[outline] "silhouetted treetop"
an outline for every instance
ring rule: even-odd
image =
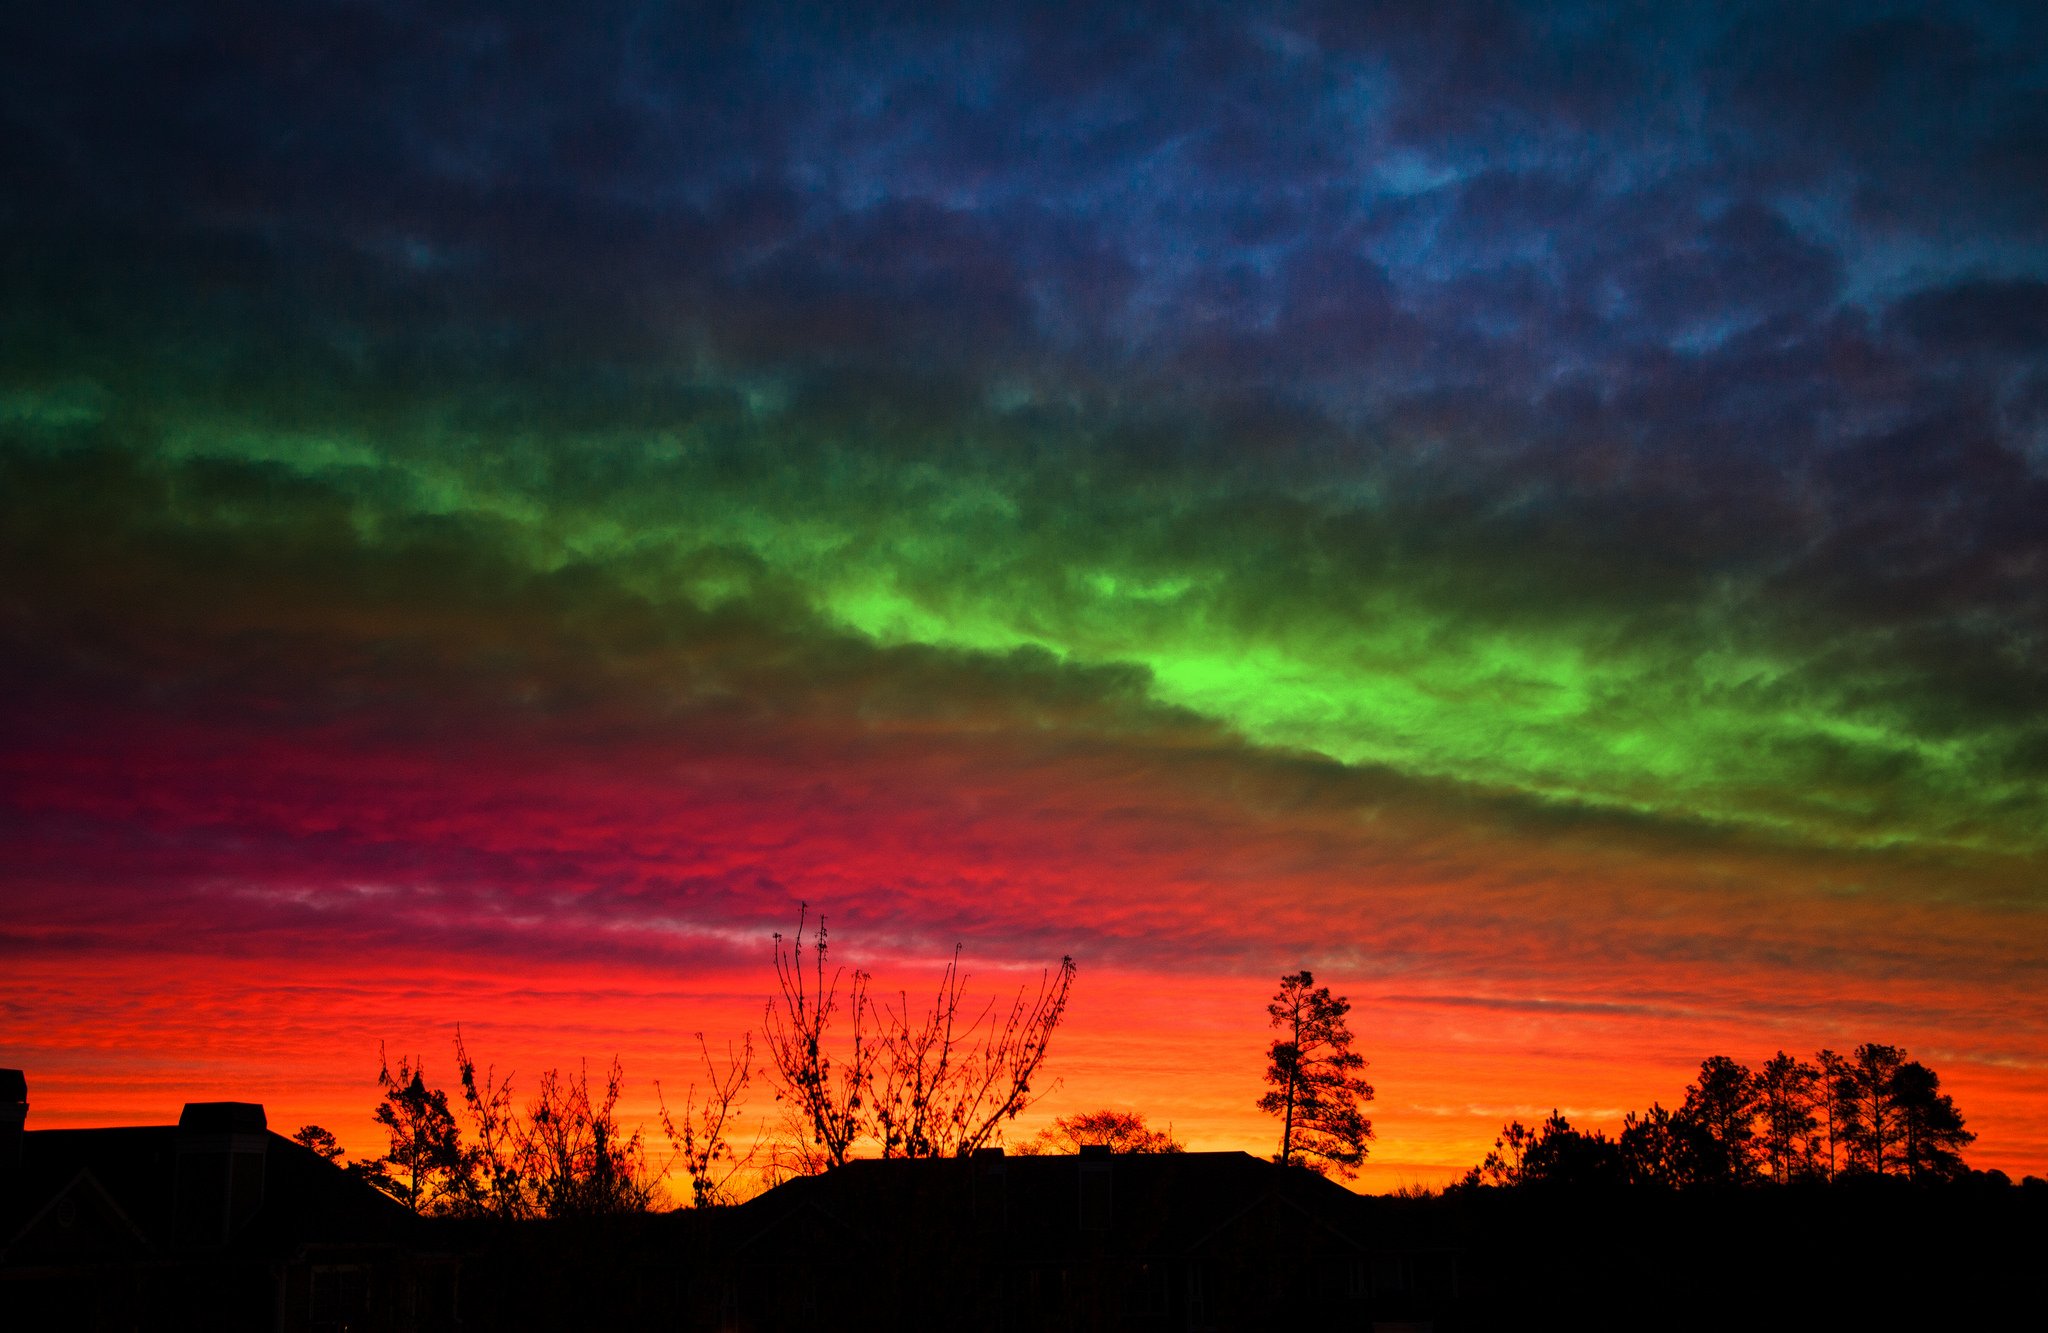
[[[1021,1155],[1073,1154],[1085,1146],[1106,1146],[1116,1153],[1180,1153],[1185,1148],[1170,1132],[1151,1129],[1139,1113],[1105,1109],[1055,1119],[1054,1124],[1017,1148]]]
[[[1305,971],[1281,977],[1280,988],[1268,1006],[1270,1023],[1281,1033],[1269,1048],[1266,1081],[1272,1088],[1258,1100],[1258,1108],[1282,1119],[1280,1146],[1273,1159],[1281,1164],[1298,1163],[1319,1171],[1334,1168],[1340,1175],[1352,1176],[1368,1151],[1374,1128],[1361,1109],[1375,1094],[1363,1074],[1366,1061],[1350,1048],[1354,1038],[1348,1026],[1349,1000],[1315,984],[1311,972]]]
[[[1623,1181],[1638,1186],[1685,1188],[1836,1179],[1843,1176],[1902,1177],[1915,1181],[1950,1180],[1969,1174],[1960,1152],[1974,1138],[1935,1073],[1895,1046],[1867,1042],[1847,1058],[1824,1048],[1808,1063],[1779,1051],[1756,1073],[1725,1055],[1707,1057],[1676,1112],[1655,1104],[1625,1117],[1618,1141],[1579,1132],[1557,1113],[1536,1130],[1511,1120],[1483,1161],[1464,1176],[1465,1186]]]
[[[970,1000],[958,946],[941,972],[929,1003],[914,1002],[904,990],[892,1000],[871,998],[869,973],[830,966],[824,918],[806,945],[807,905],[790,940],[775,934],[773,958],[779,994],[767,1004],[765,1033],[770,1076],[795,1130],[787,1168],[805,1174],[837,1167],[867,1148],[879,1157],[961,1157],[1000,1140],[1005,1127],[1048,1091],[1037,1083],[1054,1034],[1063,1018],[1077,969],[1071,956],[1044,972],[1035,991],[1022,986],[1008,1002]]]

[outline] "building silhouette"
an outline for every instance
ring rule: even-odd
[[[735,1326],[779,1328],[904,1318],[907,1326],[1032,1330],[1364,1327],[1373,1275],[1354,1194],[1319,1176],[1235,1152],[1113,1155],[1106,1148],[1084,1148],[1078,1156],[1011,1156],[990,1148],[967,1159],[855,1161],[821,1176],[792,1180],[734,1211],[728,1317]]]
[[[1315,1174],[1234,1152],[1114,1155],[1102,1147],[1071,1156],[1010,1156],[991,1148],[964,1159],[855,1161],[821,1176],[793,1179],[736,1208],[537,1222],[421,1218],[313,1151],[269,1131],[262,1106],[235,1102],[188,1103],[176,1124],[71,1131],[26,1129],[27,1089],[21,1071],[0,1071],[0,1325],[10,1329],[394,1330],[541,1329],[731,1330],[925,1328],[1042,1331],[1404,1327],[1390,1320],[1453,1298],[1458,1274],[1450,1251],[1394,1247],[1372,1233],[1370,1202]]]
[[[456,1266],[404,1208],[297,1143],[269,1131],[261,1105],[231,1102],[187,1103],[177,1124],[97,1129],[28,1130],[26,1077],[19,1070],[0,1070],[0,1322],[19,1329],[185,1328],[323,1330],[370,1328],[423,1331],[455,1328]]]

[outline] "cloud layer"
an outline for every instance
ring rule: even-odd
[[[1253,995],[1231,1040],[1256,1053],[1259,979],[1309,964],[1380,1002],[1417,1143],[1410,1165],[1454,1160],[1500,1106],[1609,1086],[1594,1066],[1528,1069],[1512,1015],[1536,1012],[1634,1077],[1677,1077],[1704,1033],[1751,1044],[1906,1039],[1985,1106],[1992,1157],[2039,1170],[2048,1032],[2011,1022],[2011,997],[2043,993],[2042,828],[2048,828],[2048,194],[2048,31],[2001,5],[1862,10],[1509,6],[1019,8],[971,25],[925,13],[829,22],[801,7],[713,19],[692,10],[340,5],[26,10],[1,20],[0,169],[14,185],[0,209],[0,835],[8,866],[0,949],[48,969],[121,967],[180,993],[212,958],[395,978],[466,959],[587,977],[742,976],[799,898],[822,903],[883,956],[922,958],[964,936],[1009,962],[1077,953],[1109,989]],[[1145,1083],[1146,1096],[1227,1106],[1231,1092],[1196,1074]],[[1169,1040],[1100,1015],[1084,1049]],[[54,998],[34,1018],[77,1033],[87,1013]],[[1217,1142],[1259,1132],[1253,1115],[1204,1119]]]

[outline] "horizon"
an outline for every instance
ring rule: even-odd
[[[1349,1001],[1377,1135],[1356,1188],[1443,1184],[1480,1160],[1504,1122],[1562,1111],[1587,1130],[1681,1095],[1702,1060],[1892,1042],[1933,1068],[1974,1132],[1971,1166],[2048,1176],[2048,73],[2048,18],[1992,3],[1899,4],[1857,14],[1738,6],[1515,5],[995,8],[973,24],[911,6],[873,20],[774,11],[708,16],[620,0],[566,16],[446,3],[204,11],[112,2],[0,16],[0,507],[0,1064],[27,1071],[34,1128],[146,1122],[193,1100],[242,1099],[371,1154],[379,1043],[454,1086],[454,1027],[501,1072],[623,1061],[630,1124],[696,1076],[695,1044],[760,1032],[772,933],[822,914],[838,961],[925,986],[954,946],[984,996],[1074,956],[1080,974],[1020,1138],[1062,1114],[1130,1108],[1194,1147],[1271,1154],[1279,1129],[1258,1110],[1276,979],[1305,968]]]
[[[332,1130],[352,1161],[375,1159],[388,1147],[370,1115],[379,1099],[374,1057],[352,1072],[330,1057],[311,1066],[320,1093],[309,1098],[288,1073],[243,1062],[233,1066],[255,1075],[259,1097],[224,1074],[181,1093],[177,1073],[168,1070],[146,1081],[156,1098],[109,1090],[107,1103],[85,1110],[51,1103],[31,1068],[29,1130],[175,1123],[184,1103],[223,1100],[263,1104],[273,1132],[287,1137],[306,1124]],[[1273,1117],[1252,1113],[1264,1135],[1248,1134],[1227,1090],[1193,1101],[1195,1115],[1175,1117],[1131,1094],[1132,1088],[1186,1086],[1178,1071],[1199,1053],[1202,1035],[1184,1035],[1148,1069],[1136,1076],[1125,1074],[1128,1041],[1114,1033],[1082,1037],[1079,1056],[1068,1047],[1073,1037],[1056,1034],[1046,1068],[1057,1086],[1012,1123],[1000,1145],[1013,1150],[1060,1117],[1104,1108],[1137,1112],[1155,1129],[1170,1130],[1188,1151],[1239,1151],[1270,1160],[1279,1132]],[[1754,1069],[1772,1052],[1753,1054],[1716,1048],[1680,1062],[1663,1088],[1631,1091],[1608,1057],[1586,1059],[1599,1068],[1607,1104],[1571,1103],[1535,1096],[1501,1104],[1502,1116],[1464,1156],[1468,1138],[1415,1136],[1397,1156],[1380,1134],[1355,1179],[1331,1178],[1357,1192],[1383,1194],[1407,1187],[1444,1188],[1475,1167],[1510,1118],[1534,1127],[1554,1111],[1562,1113],[1577,1130],[1617,1135],[1625,1115],[1656,1102],[1675,1109],[1706,1056],[1723,1053]],[[624,1050],[618,1052],[627,1078],[617,1117],[621,1128],[647,1130],[653,1160],[668,1157],[659,1133],[657,1092],[678,1109],[682,1090],[704,1078],[700,1055],[678,1044],[666,1067],[638,1066]],[[530,1062],[508,1061],[477,1027],[464,1024],[462,1035],[478,1065],[512,1077],[516,1103],[524,1107],[540,1071],[605,1065],[614,1053],[549,1057],[545,1045],[561,1028],[536,1020],[488,1028],[492,1037],[523,1032],[525,1045],[505,1049],[536,1053]],[[777,1133],[772,1088],[762,1073],[766,1055],[756,1053],[754,1086],[735,1143],[768,1145],[787,1135]],[[451,1023],[441,1049],[386,1046],[390,1060],[417,1057],[429,1087],[440,1087],[460,1101]],[[553,1013],[555,1003],[569,995],[592,1003],[587,988],[521,987],[508,1006]],[[1229,1064],[1253,1093],[1264,1089],[1264,1041],[1236,1050]],[[1020,969],[976,969],[964,958],[975,999],[1004,997],[987,983],[997,976],[1028,985],[1038,974]],[[1980,1141],[1963,1152],[1966,1163],[1977,1170],[2003,1170],[2014,1180],[2043,1173],[2024,1162],[1989,1160],[1980,1149]],[[1216,998],[1196,1033],[1230,1031],[1235,1006]],[[880,973],[915,989],[937,975],[942,957],[913,970]],[[675,1206],[686,1206],[688,1184],[672,1161],[661,1177]],[[1971,1128],[1982,1130],[1969,1102],[1939,1065],[1935,1067]],[[669,1049],[647,1036],[637,1052],[653,1060]],[[1258,992],[1259,1012],[1272,987],[1250,982],[1246,993]],[[1169,1005],[1184,1022],[1189,1015],[1181,1006],[1199,997],[1180,997]],[[602,1019],[569,1031],[618,1030]],[[1369,1117],[1379,1115],[1381,1099],[1364,1104]],[[713,1057],[725,1059],[713,1032]],[[759,1006],[750,1031],[760,1036]],[[1082,983],[1077,983],[1075,1008],[1081,1009]],[[1792,1055],[1810,1059],[1810,1050],[1790,1049]],[[465,1113],[457,1113],[467,1135],[471,1128]],[[114,1081],[86,1078],[86,1087]]]

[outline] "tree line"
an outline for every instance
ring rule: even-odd
[[[823,918],[813,926],[805,906],[792,935],[773,934],[774,993],[765,1003],[760,1052],[750,1031],[718,1057],[697,1033],[702,1072],[674,1110],[657,1081],[658,1133],[619,1123],[624,1072],[616,1057],[594,1077],[587,1065],[541,1072],[529,1097],[515,1096],[512,1078],[472,1059],[459,1027],[454,1040],[455,1096],[429,1083],[419,1058],[381,1059],[373,1118],[388,1140],[383,1154],[347,1164],[333,1133],[309,1124],[295,1138],[421,1214],[512,1220],[600,1216],[645,1211],[673,1201],[706,1208],[736,1202],[750,1187],[829,1170],[857,1157],[957,1158],[1002,1142],[1007,1127],[1045,1095],[1044,1065],[1077,976],[1071,956],[1010,996],[972,997],[957,947],[926,996],[874,994],[869,972],[835,965]],[[1960,1152],[1974,1137],[1933,1071],[1895,1046],[1867,1042],[1845,1056],[1824,1048],[1808,1061],[1779,1052],[1755,1071],[1722,1054],[1705,1058],[1679,1106],[1628,1113],[1617,1136],[1575,1128],[1558,1110],[1534,1128],[1513,1120],[1455,1188],[1610,1183],[1683,1188],[1895,1176],[1925,1182],[1966,1175]],[[1350,1003],[1303,971],[1283,976],[1266,1012],[1274,1030],[1259,1108],[1280,1121],[1275,1163],[1352,1177],[1367,1156],[1375,1130],[1363,1110],[1375,1096],[1349,1025]],[[1134,1112],[1103,1109],[1062,1118],[1013,1149],[1027,1156],[1105,1144],[1117,1152],[1183,1152],[1184,1145]],[[775,1123],[748,1118],[745,1095],[758,1079],[772,1087]],[[664,1180],[687,1181],[687,1198],[669,1200]]]
[[[380,1059],[374,1120],[388,1139],[384,1154],[348,1163],[334,1133],[316,1124],[302,1127],[293,1138],[422,1215],[518,1220],[602,1216],[646,1211],[668,1202],[663,1181],[675,1173],[687,1181],[688,1204],[703,1207],[735,1202],[749,1176],[763,1184],[829,1169],[857,1156],[924,1158],[962,1156],[1000,1140],[1005,1127],[1044,1096],[1041,1069],[1068,1002],[1077,967],[1069,956],[1005,1002],[971,997],[957,947],[927,1000],[873,995],[868,972],[833,966],[823,919],[812,930],[806,906],[792,938],[772,936],[777,993],[765,1004],[761,1060],[751,1032],[716,1058],[702,1033],[696,1034],[704,1077],[689,1085],[680,1111],[671,1108],[657,1081],[659,1135],[620,1124],[618,1112],[625,1075],[616,1057],[594,1079],[587,1066],[543,1071],[528,1098],[515,1096],[512,1075],[477,1066],[458,1027],[453,1048],[459,1092],[430,1085],[420,1058]],[[1106,1112],[1056,1121],[1032,1146],[1055,1152],[1061,1142],[1117,1142],[1127,1150],[1178,1151],[1170,1136]],[[743,1126],[745,1092],[761,1076],[772,1086],[780,1124]]]
[[[512,1078],[473,1060],[459,1027],[454,1040],[455,1094],[430,1084],[420,1058],[380,1059],[373,1119],[388,1139],[384,1154],[349,1163],[331,1131],[308,1124],[294,1138],[422,1215],[515,1220],[601,1216],[646,1211],[667,1202],[663,1182],[673,1174],[688,1182],[686,1203],[703,1208],[736,1202],[746,1184],[826,1171],[857,1157],[954,1158],[1000,1142],[1007,1126],[1043,1096],[1042,1068],[1067,1006],[1077,968],[1069,956],[1008,998],[971,999],[957,947],[926,1000],[874,995],[869,972],[835,966],[823,918],[812,927],[806,906],[791,937],[773,935],[775,994],[765,1004],[761,1061],[751,1032],[716,1058],[702,1033],[696,1035],[703,1073],[675,1112],[657,1083],[659,1135],[618,1121],[625,1074],[616,1057],[594,1079],[588,1067],[542,1072],[529,1098],[515,1097]],[[1374,1130],[1360,1108],[1374,1096],[1348,1025],[1349,1003],[1304,971],[1283,977],[1267,1013],[1279,1035],[1268,1049],[1267,1091],[1257,1105],[1282,1121],[1277,1163],[1350,1176],[1365,1157]],[[1135,1112],[1106,1109],[1064,1117],[1014,1149],[1022,1155],[1068,1153],[1099,1144],[1120,1153],[1179,1153],[1185,1145]],[[771,1085],[779,1124],[743,1126],[745,1093],[759,1076]]]
[[[958,949],[944,967],[929,1003],[915,1003],[907,991],[878,998],[871,993],[869,973],[831,967],[827,932],[822,918],[806,946],[802,912],[793,940],[774,934],[773,960],[778,991],[764,1012],[770,1073],[785,1122],[776,1167],[807,1175],[841,1165],[854,1156],[926,1158],[964,1156],[999,1141],[1005,1126],[1045,1094],[1036,1084],[1053,1035],[1064,1016],[1077,967],[1070,956],[1042,975],[1035,996],[1022,987],[1005,1006],[992,997],[978,1006],[968,997]]]
[[[1705,1058],[1676,1111],[1654,1103],[1644,1112],[1629,1112],[1617,1137],[1579,1130],[1557,1111],[1536,1128],[1513,1120],[1504,1126],[1490,1153],[1459,1182],[1462,1187],[1613,1183],[1676,1188],[1778,1184],[1862,1176],[1927,1181],[1951,1180],[1968,1174],[1960,1152],[1975,1138],[1934,1071],[1894,1044],[1865,1043],[1846,1056],[1824,1048],[1808,1061],[1780,1051],[1755,1071],[1723,1054]]]

